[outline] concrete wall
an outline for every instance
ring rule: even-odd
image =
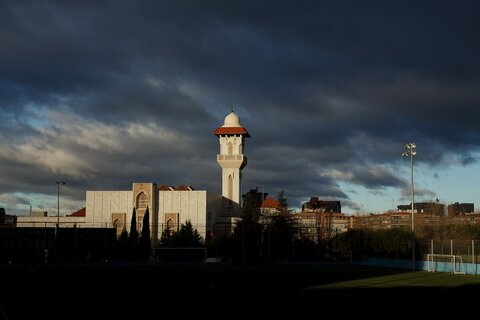
[[[158,204],[158,218],[157,222],[159,225],[158,233],[158,238],[160,238],[162,232],[166,225],[168,217],[170,217],[176,214],[179,220],[175,222],[179,225],[184,223],[189,219],[194,228],[196,228],[200,235],[205,239],[207,227],[207,191],[203,190],[183,191],[172,190],[174,191],[159,191]]]
[[[226,217],[222,214],[225,210],[227,200],[220,195],[209,194],[204,190],[194,190],[190,191],[182,190],[162,190],[157,193],[158,197],[154,199],[159,202],[151,205],[159,209],[150,213],[150,220],[152,236],[152,240],[160,239],[163,231],[169,218],[175,217],[177,227],[189,220],[202,237],[206,239],[207,231],[218,229],[231,231],[231,217]],[[87,191],[86,196],[86,209],[85,226],[90,227],[113,227],[112,213],[125,213],[125,220],[126,230],[130,231],[130,226],[134,203],[134,198],[133,191]]]
[[[132,191],[86,191],[86,212],[85,223],[87,227],[113,227],[112,222],[112,213],[125,213],[126,215],[127,232],[129,229],[131,218],[133,211],[133,198]]]

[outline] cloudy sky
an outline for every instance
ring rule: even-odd
[[[220,144],[212,132],[222,124],[232,105],[251,135],[244,148],[249,163],[243,171],[243,191],[257,187],[273,196],[284,189],[290,207],[297,208],[311,196],[341,200],[343,212],[382,212],[410,202],[410,160],[401,156],[407,142],[416,142],[418,152],[414,159],[415,199],[419,201],[472,202],[479,206],[480,156],[480,5],[476,1],[74,1],[0,1],[0,204],[11,214],[23,215],[30,208],[57,213],[57,181],[65,181],[60,190],[61,215],[85,207],[85,190],[130,190],[132,182],[153,182],[170,185],[186,184],[220,194],[221,172],[216,160]]]

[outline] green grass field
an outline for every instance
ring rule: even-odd
[[[376,288],[380,289],[384,288],[401,287],[425,287],[448,288],[464,286],[480,285],[480,276],[466,275],[452,275],[451,273],[439,272],[415,271],[416,272],[395,273],[397,274],[386,275],[375,277],[370,277],[359,279],[336,282],[309,287],[310,290],[319,289],[333,289]]]
[[[343,265],[269,266],[206,266],[106,265],[72,265],[0,266],[2,281],[0,288],[0,311],[5,319],[29,319],[33,318],[64,319],[137,319],[158,318],[167,314],[180,318],[209,316],[210,318],[233,319],[247,319],[254,314],[268,318],[283,318],[288,315],[302,316],[323,315],[330,310],[341,315],[359,312],[368,312],[369,318],[384,317],[378,305],[386,307],[397,316],[410,316],[413,308],[416,315],[442,316],[446,308],[469,310],[476,305],[480,291],[480,276],[460,275],[370,267],[359,267]]]

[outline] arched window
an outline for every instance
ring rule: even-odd
[[[174,219],[169,219],[167,222],[167,229],[171,231],[175,231],[175,224],[176,224]]]
[[[230,141],[228,144],[228,155],[232,155],[233,153],[233,145]]]
[[[143,192],[139,194],[137,200],[137,208],[141,208],[145,209],[148,206],[149,200],[148,196]]]
[[[233,195],[233,179],[232,175],[229,175],[228,178],[228,192],[227,194],[229,199],[232,199]]]
[[[113,223],[114,228],[118,230],[121,230],[123,226],[121,221],[119,219],[115,219],[115,221]]]

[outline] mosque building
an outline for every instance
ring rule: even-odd
[[[163,231],[167,228],[174,231],[188,220],[204,239],[209,235],[218,235],[232,232],[235,219],[240,210],[241,188],[241,172],[247,163],[247,158],[244,154],[245,139],[251,136],[241,124],[240,119],[233,110],[224,118],[224,124],[216,129],[214,133],[219,139],[220,149],[217,155],[217,161],[222,170],[222,195],[214,194],[204,190],[196,190],[190,186],[181,185],[176,187],[164,185],[158,185],[152,182],[133,182],[131,190],[114,191],[86,191],[86,206],[84,215],[80,217],[76,216],[59,217],[59,227],[72,227],[116,228],[118,236],[124,230],[129,231],[135,208],[137,229],[141,231],[143,219],[148,207],[151,236],[154,245],[160,240]],[[44,224],[55,228],[54,217],[34,217],[18,217],[17,226],[40,226]]]

